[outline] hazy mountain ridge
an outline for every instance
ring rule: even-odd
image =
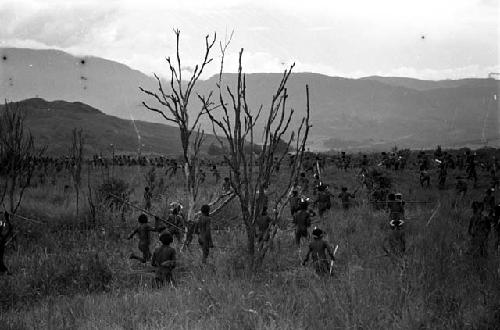
[[[398,144],[403,147],[418,147],[438,144],[447,145],[458,145],[466,141],[479,141],[483,138],[495,139],[499,137],[498,98],[493,100],[493,94],[498,94],[499,82],[491,79],[475,79],[428,81],[409,78],[387,77],[369,77],[358,79],[351,79],[311,73],[296,73],[291,75],[287,88],[290,96],[286,104],[296,110],[296,124],[304,113],[305,105],[305,85],[309,83],[311,100],[311,146],[333,148],[363,145],[373,147]],[[141,105],[142,101],[153,101],[139,90],[138,85],[154,91],[158,88],[155,79],[119,63],[94,57],[76,57],[59,51],[0,48],[0,97],[12,100],[20,100],[37,96],[50,100],[80,101],[101,110],[105,113],[127,119],[131,118],[164,123],[159,115],[148,111]],[[250,108],[257,109],[261,103],[267,108],[282,74],[275,73],[247,74],[247,95]],[[198,82],[196,91],[204,95],[215,89],[218,76]],[[224,83],[234,87],[237,74],[224,74]],[[211,126],[206,119],[201,123],[210,132]],[[196,108],[198,100],[193,98],[190,103]],[[159,72],[168,70],[166,66],[158,68]]]

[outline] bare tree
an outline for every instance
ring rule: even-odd
[[[14,103],[5,101],[3,111],[0,115],[0,175],[2,179],[1,188],[1,202],[4,203],[6,196],[8,199],[8,211],[13,214],[16,213],[20,205],[26,188],[28,188],[35,169],[35,160],[43,155],[45,148],[37,149],[34,144],[34,139],[30,132],[25,132],[25,122],[26,114],[21,107],[19,103]]]
[[[227,86],[223,87],[223,69],[224,57],[229,42],[221,46],[222,58],[218,86],[218,106],[223,115],[216,117],[214,104],[208,99],[199,96],[205,106],[205,110],[213,125],[213,130],[222,148],[228,151],[224,158],[230,168],[233,179],[231,183],[238,198],[247,235],[247,250],[250,257],[250,267],[260,264],[264,257],[269,245],[263,242],[258,247],[258,254],[255,248],[256,220],[263,208],[265,200],[264,191],[269,186],[272,175],[276,168],[286,157],[293,146],[298,153],[294,159],[288,179],[282,191],[278,192],[274,205],[273,224],[276,224],[286,203],[289,191],[295,179],[302,160],[309,129],[309,91],[306,85],[306,115],[302,119],[297,130],[291,129],[290,125],[294,111],[286,109],[286,101],[288,96],[286,86],[294,64],[284,72],[280,82],[273,96],[267,117],[264,121],[263,141],[261,145],[257,146],[254,139],[254,130],[262,112],[263,106],[253,113],[247,104],[246,91],[246,79],[242,71],[242,60],[243,48],[239,54],[239,63],[237,81],[235,90]],[[264,235],[269,238],[267,242],[274,237],[276,230],[270,235]],[[224,95],[229,95],[230,101],[226,103]],[[218,132],[222,132],[224,139],[218,137]],[[282,147],[284,138],[287,142],[285,148]],[[259,150],[259,157],[254,156]]]
[[[178,126],[180,131],[180,138],[183,151],[184,174],[185,180],[185,187],[188,197],[188,219],[192,218],[195,205],[198,195],[198,177],[199,169],[198,158],[201,146],[204,139],[204,133],[199,124],[200,119],[203,114],[202,109],[210,108],[210,101],[211,93],[206,99],[206,103],[202,104],[200,110],[195,116],[193,121],[190,120],[189,113],[189,102],[195,86],[206,66],[213,60],[210,56],[210,53],[216,40],[216,34],[211,39],[208,34],[205,38],[205,53],[200,65],[196,65],[188,81],[183,81],[182,73],[184,68],[181,64],[181,60],[179,43],[180,39],[180,30],[174,30],[176,37],[176,60],[173,60],[169,57],[166,58],[170,71],[170,83],[166,91],[160,78],[155,74],[158,85],[158,91],[155,92],[144,89],[140,86],[140,90],[154,99],[160,106],[156,107],[143,102],[144,106],[151,111],[155,112],[162,116],[167,122],[171,122]]]
[[[79,199],[81,183],[81,175],[83,160],[83,154],[84,138],[82,134],[82,130],[77,130],[75,127],[72,132],[72,143],[70,152],[71,158],[71,173],[76,194],[76,214],[78,217],[79,207]]]

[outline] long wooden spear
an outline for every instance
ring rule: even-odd
[[[184,230],[184,229],[164,219],[159,217],[151,212],[141,208],[127,201],[122,198],[111,193],[108,193],[108,195],[114,198],[119,200],[125,204],[126,204],[148,215],[156,217],[166,223],[182,231]]]

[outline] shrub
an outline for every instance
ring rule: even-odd
[[[84,253],[73,253],[69,255],[59,255],[46,259],[40,261],[35,267],[34,277],[30,280],[29,285],[32,290],[38,295],[42,296],[54,294],[60,294],[65,295],[85,292],[87,293],[106,290],[112,279],[112,274],[106,262],[96,254]]]

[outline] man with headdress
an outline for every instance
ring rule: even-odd
[[[330,257],[332,263],[335,259],[334,252],[330,245],[323,239],[323,231],[316,227],[312,230],[313,241],[309,243],[308,251],[305,258],[302,263],[302,266],[306,264],[311,256],[314,266],[315,270],[318,275],[324,275],[329,273],[330,269],[330,264],[327,258],[326,253],[328,253]]]
[[[178,202],[174,202],[170,204],[170,214],[168,215],[166,223],[162,224],[169,233],[176,238],[178,242],[181,242],[182,238],[183,231],[185,227],[184,219],[181,213],[182,209],[182,205]]]
[[[388,195],[387,208],[389,212],[389,220],[400,220],[404,219],[404,212],[405,214],[404,207],[405,203],[402,199],[402,194],[398,193],[396,194],[392,193]]]
[[[440,189],[444,189],[447,176],[447,166],[445,161],[440,161],[439,165],[438,184]]]
[[[308,238],[308,229],[311,224],[311,216],[308,210],[308,202],[302,199],[299,205],[299,210],[295,214],[293,218],[293,222],[296,226],[295,233],[295,243],[299,246],[302,238]]]

